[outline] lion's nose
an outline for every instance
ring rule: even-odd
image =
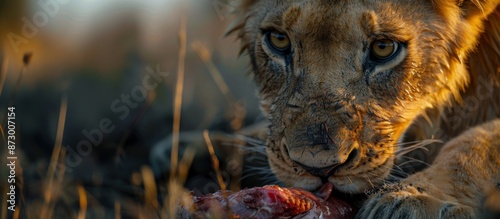
[[[322,124],[317,124],[311,125],[306,128],[306,132],[313,146],[314,145],[323,145],[327,148],[331,148],[335,147],[335,142],[331,138],[328,133],[328,128],[325,123],[320,123]]]

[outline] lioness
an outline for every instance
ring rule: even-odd
[[[500,83],[500,0],[381,0],[377,1],[357,0],[243,0],[241,4],[242,17],[233,30],[242,42],[242,49],[250,56],[254,79],[258,86],[262,109],[270,122],[267,143],[267,152],[272,170],[280,180],[288,185],[314,190],[329,180],[339,192],[355,194],[378,188],[365,203],[359,213],[360,218],[457,218],[480,217],[482,205],[486,197],[500,188],[500,119]],[[403,145],[421,142],[429,139],[439,140],[447,144],[433,143],[432,149],[445,145],[438,156],[429,153],[429,162],[436,157],[430,167],[395,184],[390,184],[386,181],[397,168],[398,148]]]

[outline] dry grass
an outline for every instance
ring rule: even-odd
[[[22,168],[17,161],[16,170],[16,178],[17,182],[16,184],[18,191],[21,195],[20,196],[20,203],[18,203],[12,217],[14,219],[20,218],[21,207],[24,202],[23,191],[23,183]],[[14,102],[22,80],[24,74],[30,62],[33,53],[25,53],[23,57],[23,65],[20,70],[18,78],[16,83],[14,87],[14,92],[9,101],[7,107],[13,106]],[[8,113],[6,112],[0,125],[0,130],[3,140],[2,142],[4,146],[2,152],[2,161],[4,156],[8,154],[4,149],[7,149],[7,138],[5,134],[5,129],[7,122]],[[0,71],[0,96],[3,92],[4,84],[6,80],[8,67],[8,60],[3,58],[2,65]],[[7,217],[8,212],[7,207],[7,195],[4,195],[2,199],[3,203],[2,206],[1,215],[2,219]],[[9,189],[7,183],[2,186],[3,193],[1,194],[6,194]],[[3,152],[5,151],[5,155]]]
[[[46,185],[44,196],[44,202],[43,206],[41,210],[41,218],[52,218],[54,210],[55,202],[58,197],[53,192],[59,190],[55,187],[61,187],[60,183],[55,182],[56,173],[56,169],[58,164],[60,160],[60,155],[62,151],[62,143],[65,124],[67,111],[67,96],[64,94],[61,101],[57,130],[56,139],[49,167],[44,180],[48,181]],[[64,179],[60,178],[58,182],[60,182]],[[59,176],[64,176],[63,174]]]
[[[129,215],[133,212],[135,218],[175,218],[178,202],[186,192],[184,185],[196,152],[187,148],[182,157],[179,161],[179,140],[182,100],[185,80],[185,62],[188,42],[186,34],[187,16],[181,19],[179,34],[179,42],[177,80],[175,85],[174,110],[173,120],[171,166],[169,181],[166,185],[158,184],[150,167],[144,165],[128,188],[140,189],[141,200],[114,200],[111,208],[115,219],[125,217],[124,211]],[[30,200],[26,204],[22,194],[16,211],[12,218],[61,218],[61,211],[67,210],[65,218],[75,218],[79,219],[92,218],[96,215],[105,215],[100,211],[104,208],[89,189],[88,184],[80,182],[73,182],[65,176],[66,172],[65,161],[66,150],[63,146],[63,139],[68,109],[68,96],[64,94],[60,103],[55,141],[48,167],[43,177],[39,182],[42,187],[40,196],[40,200]],[[198,41],[191,43],[191,48],[197,53],[209,71],[214,81],[234,113],[231,116],[233,130],[239,130],[242,126],[246,113],[244,105],[236,100],[211,58],[209,50]],[[218,159],[207,131],[204,131],[204,138],[210,153],[213,168],[217,176],[218,184],[222,190],[226,190],[226,185],[222,177]],[[118,143],[118,150],[124,145],[133,127],[144,111],[149,107],[157,95],[152,90],[148,95],[147,104],[142,107]],[[27,54],[23,58],[24,65],[20,71],[11,101],[14,101],[21,82],[31,58],[31,54]],[[8,60],[2,60],[2,65],[0,71],[0,96],[7,74]],[[5,196],[2,196],[3,201],[0,219],[8,218]],[[3,122],[0,130],[5,141]],[[23,183],[18,183],[18,188],[22,189]],[[22,175],[22,171],[17,173]],[[23,176],[18,176],[21,180]],[[19,164],[18,169],[22,168]]]
[[[231,92],[227,84],[223,78],[220,72],[215,65],[212,60],[211,55],[209,51],[205,45],[199,41],[193,41],[195,42],[191,43],[191,48],[197,53],[200,58],[204,63],[208,69],[217,86],[225,98],[228,103],[228,104],[232,105],[236,102],[234,97]]]
[[[86,218],[87,208],[88,207],[87,202],[88,204],[86,192],[85,188],[81,185],[78,185],[77,188],[78,188],[79,200],[79,208],[78,219],[84,219]]]
[[[179,46],[178,63],[177,80],[175,89],[174,106],[173,131],[172,132],[173,138],[171,153],[171,165],[169,183],[169,206],[169,210],[170,218],[175,218],[176,207],[177,199],[182,194],[178,194],[180,183],[177,178],[178,174],[178,156],[180,125],[181,117],[182,97],[184,86],[185,63],[186,51],[186,45],[187,37],[186,35],[187,17],[183,16],[181,20],[179,35]]]
[[[222,191],[222,193],[226,203],[230,203],[229,202],[226,191],[226,186],[224,181],[222,175],[219,164],[219,160],[215,154],[214,148],[210,139],[208,130],[204,130],[203,135],[205,141],[209,152],[212,163],[212,166],[216,174],[218,184]],[[225,210],[230,219],[233,218],[229,205],[226,205],[226,209]]]

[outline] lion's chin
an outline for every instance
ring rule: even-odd
[[[293,181],[291,184],[292,187],[297,187],[305,189],[309,191],[313,191],[318,189],[319,188],[324,184],[320,178],[319,177],[307,176],[306,177],[302,177],[300,178],[302,179]]]
[[[366,199],[366,191],[362,184],[363,182],[356,183],[356,182],[346,185],[339,183],[334,180],[326,182],[322,181],[319,177],[309,176],[305,176],[288,186],[302,188],[314,193],[319,196],[325,195],[322,193],[325,187],[329,186],[333,187],[329,193],[330,199],[337,199],[356,207],[359,208]]]
[[[324,182],[323,180],[318,177],[312,176],[301,176],[300,180],[296,179],[289,184],[291,187],[297,187],[305,189],[309,191],[314,191],[320,188],[326,183],[330,183],[334,185],[334,190],[338,191],[342,193],[351,194],[355,194],[364,193],[367,187],[366,183],[362,181],[357,181],[355,180],[351,181],[348,179],[344,180],[340,180],[333,176],[328,178],[328,182]]]
[[[315,191],[326,183],[331,183],[336,191],[347,194],[362,194],[380,185],[387,177],[390,173],[390,166],[392,166],[393,160],[389,159],[380,166],[375,168],[370,171],[359,174],[338,176],[334,175],[331,176],[326,179],[322,179],[319,177],[308,174],[306,174],[294,177],[290,177],[294,174],[285,174],[283,180],[288,186],[295,187],[299,187],[311,191]]]

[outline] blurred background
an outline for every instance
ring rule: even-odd
[[[179,33],[183,17],[186,21],[186,50],[180,131],[192,133],[181,138],[181,152],[185,151],[191,141],[195,141],[193,163],[186,180],[181,184],[198,195],[220,190],[204,143],[200,142],[202,130],[207,129],[214,133],[233,133],[262,119],[249,70],[248,57],[239,55],[239,45],[234,36],[224,37],[224,33],[235,19],[231,12],[236,9],[230,0],[104,0],[0,0],[0,118],[5,131],[7,107],[15,106],[16,120],[16,154],[18,158],[16,167],[18,212],[12,213],[2,206],[0,218],[161,218],[165,210],[161,208],[168,196],[168,184],[170,149],[174,112],[173,102],[179,62]],[[235,159],[234,147],[225,148],[216,144],[224,179],[232,190],[257,184],[243,179],[245,158]],[[2,164],[0,182],[2,194],[6,194],[8,169]],[[53,152],[58,144],[57,127],[64,127],[60,137],[61,153]],[[2,163],[7,163],[6,142],[2,141]],[[154,175],[154,190],[146,185]],[[233,171],[226,170],[227,166],[232,166]]]

